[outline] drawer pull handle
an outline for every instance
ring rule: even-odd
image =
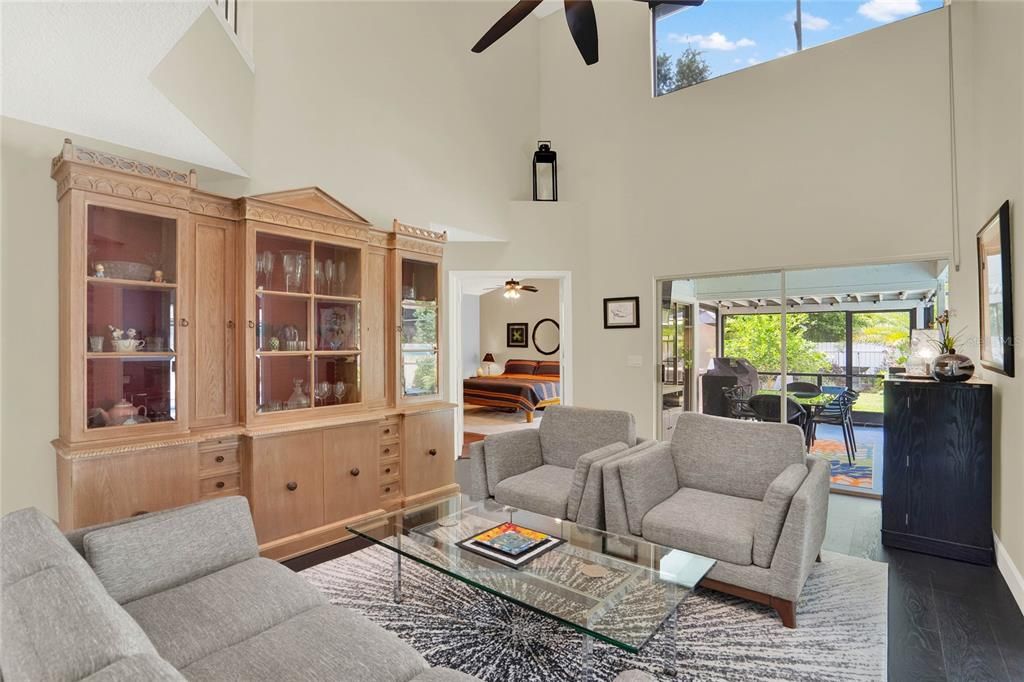
[[[224,489],[225,485],[224,481],[218,481],[215,486],[215,487],[219,489]]]
[[[183,327],[187,327],[189,326],[189,322],[187,318],[181,318],[181,326]]]
[[[360,473],[359,467],[355,467],[350,470],[350,474],[353,476],[358,476]]]
[[[383,452],[385,453],[383,454],[390,454],[390,448],[384,448]]]
[[[215,457],[215,461],[218,463],[220,463],[224,462],[224,458],[225,459],[223,455],[219,455]]]
[[[248,322],[248,326],[250,329],[254,329],[255,328],[255,324],[253,320],[249,320]]]
[[[230,329],[234,329],[235,324],[233,320],[228,320],[227,323],[227,328]]]
[[[385,490],[385,493],[389,493],[391,490],[391,488],[389,487],[387,487],[383,490]]]
[[[391,472],[391,468],[390,467],[386,467],[388,468],[385,468],[385,473],[389,473]]]
[[[286,488],[290,491],[294,491],[296,490],[298,486],[296,482],[292,481],[286,484]]]
[[[432,456],[436,456],[437,454],[437,450],[432,448],[428,452],[428,454]]]
[[[390,427],[384,429],[384,434],[390,434],[391,432],[391,431]]]

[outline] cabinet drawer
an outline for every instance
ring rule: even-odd
[[[397,443],[385,443],[380,446],[380,459],[386,459],[400,456],[400,445]]]
[[[385,483],[398,481],[400,476],[400,460],[396,458],[396,459],[381,461],[380,464],[380,483]]]
[[[383,484],[380,487],[380,497],[383,502],[401,496],[401,487],[398,482]]]
[[[381,443],[382,442],[394,442],[398,440],[400,435],[400,430],[397,422],[384,422],[379,425]]]
[[[240,488],[240,473],[229,473],[225,475],[206,478],[200,480],[200,496],[205,497],[218,496],[232,491],[237,493]]]
[[[237,447],[230,447],[226,449],[204,449],[200,450],[200,463],[199,463],[201,475],[209,471],[226,470],[237,470],[239,465],[239,459]]]

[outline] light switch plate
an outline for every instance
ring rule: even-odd
[[[628,367],[642,367],[642,355],[628,355],[627,358],[626,363]]]

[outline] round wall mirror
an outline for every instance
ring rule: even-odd
[[[535,349],[538,353],[545,355],[553,355],[559,352],[560,346],[560,328],[558,322],[549,318],[545,318],[535,324],[532,335],[532,342]]]

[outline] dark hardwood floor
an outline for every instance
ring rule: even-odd
[[[886,549],[880,543],[880,513],[878,500],[832,495],[829,513],[829,532],[824,543],[827,549],[887,563],[889,567],[888,624],[888,677],[891,682],[946,681],[979,681],[1024,682],[1024,617],[996,566],[979,566],[901,550]],[[286,562],[286,566],[296,571],[363,548],[368,541],[353,539]],[[461,460],[456,464],[456,477],[465,490],[468,483],[468,462]]]

